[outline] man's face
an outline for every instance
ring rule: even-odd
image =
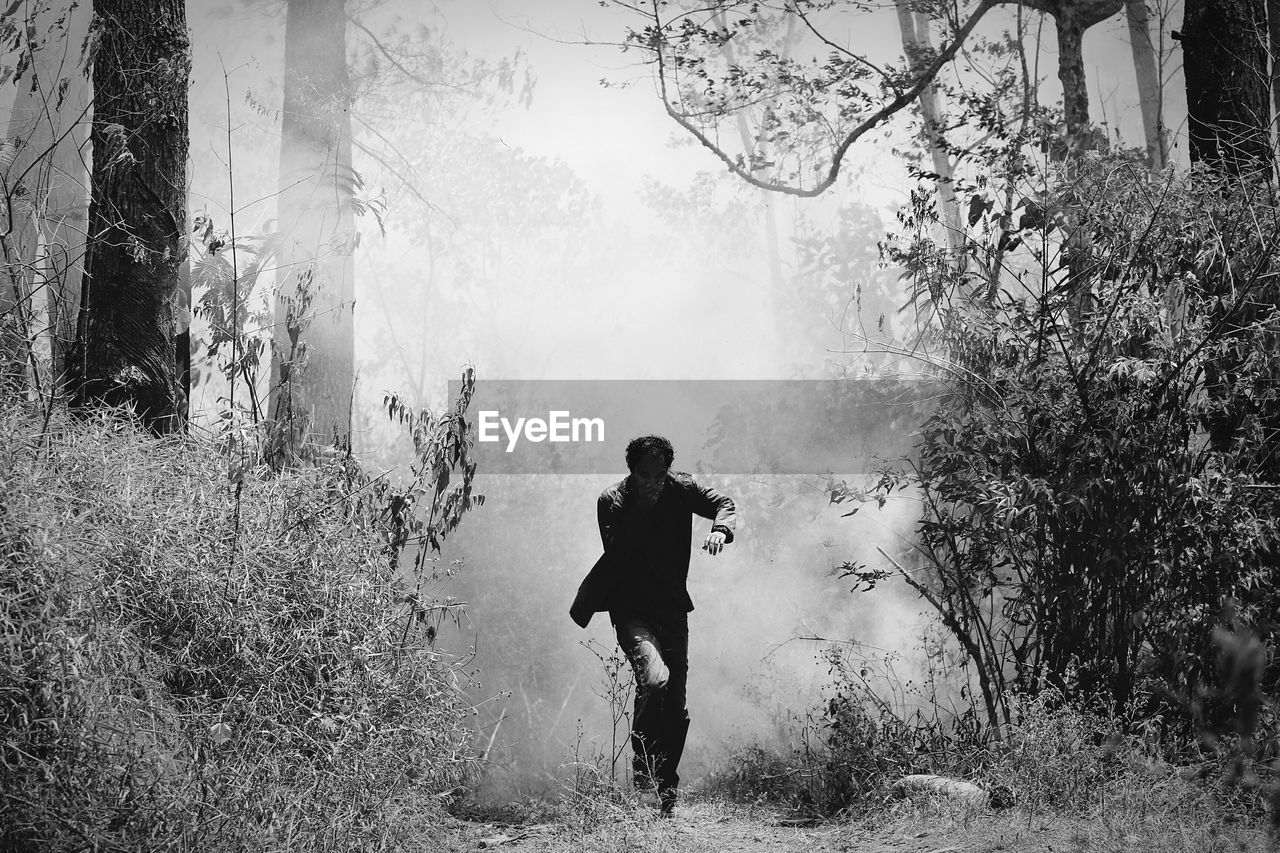
[[[647,454],[636,461],[630,472],[630,479],[639,499],[643,503],[653,503],[660,495],[665,482],[669,467],[663,457],[658,454]]]

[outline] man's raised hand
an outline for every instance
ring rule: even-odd
[[[725,533],[718,531],[712,531],[707,537],[701,548],[706,551],[711,555],[716,555],[724,548],[726,540]]]

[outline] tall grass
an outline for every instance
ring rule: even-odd
[[[1173,741],[1159,720],[1108,713],[1106,701],[1090,705],[1068,701],[1051,688],[1034,697],[1012,695],[1013,724],[998,738],[973,725],[978,709],[951,715],[940,713],[936,696],[917,697],[923,705],[886,697],[891,693],[868,679],[856,661],[833,648],[830,653],[832,681],[823,705],[793,715],[789,742],[781,747],[750,743],[740,745],[699,786],[704,794],[789,809],[804,816],[841,818],[898,813],[896,781],[910,774],[934,774],[973,782],[991,792],[999,792],[998,806],[1014,805],[1021,818],[1072,818],[1128,828],[1180,823],[1205,828],[1245,825],[1261,828],[1275,814],[1267,799],[1276,793],[1276,769],[1267,762],[1241,762],[1249,750],[1230,738]]]
[[[447,659],[435,650],[429,610],[398,575],[375,513],[344,460],[278,475],[261,469],[243,473],[238,489],[228,484],[225,461],[213,443],[190,437],[153,438],[110,415],[82,421],[56,414],[47,424],[22,405],[9,403],[0,414],[0,850],[388,850],[430,819],[439,793],[457,786],[473,765],[461,694]]]

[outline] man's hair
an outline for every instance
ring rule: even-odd
[[[635,438],[630,441],[626,449],[626,461],[628,469],[634,468],[635,464],[644,457],[651,454],[662,457],[667,467],[670,467],[674,459],[674,449],[670,441],[666,437],[655,435],[647,435]]]

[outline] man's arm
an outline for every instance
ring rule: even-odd
[[[603,547],[607,551],[615,537],[621,516],[621,501],[615,501],[609,493],[600,494],[597,503],[597,512],[599,529]]]
[[[733,542],[736,526],[736,506],[732,499],[709,487],[705,487],[691,482],[692,509],[698,515],[713,520],[712,532],[724,534],[724,545]]]

